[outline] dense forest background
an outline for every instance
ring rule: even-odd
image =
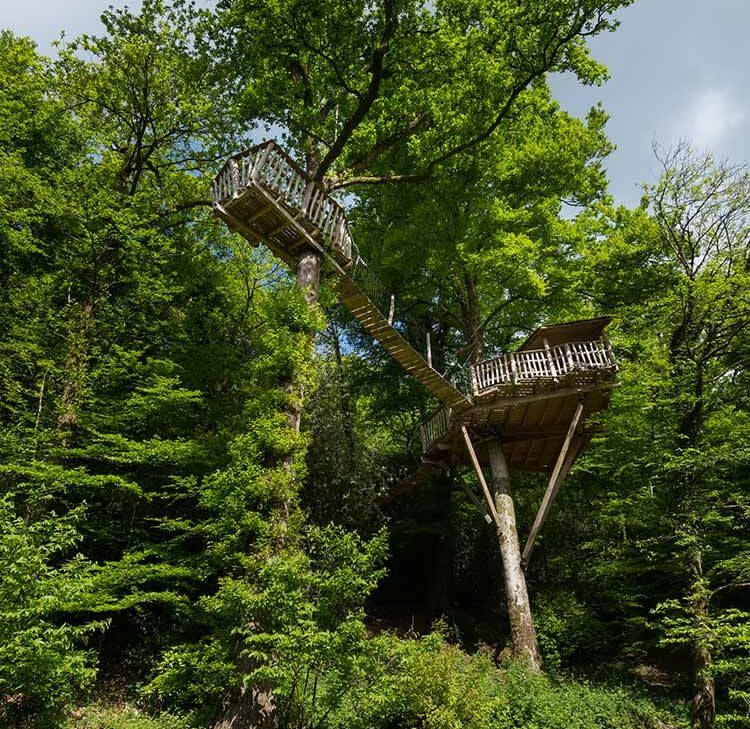
[[[571,71],[585,84],[604,83],[607,71],[587,54],[587,38],[614,29],[613,14],[626,0],[381,0],[377,2],[221,0],[215,9],[147,0],[140,12],[107,10],[102,35],[62,43],[55,61],[39,56],[30,40],[0,32],[0,718],[4,726],[145,729],[263,726],[368,729],[750,726],[750,176],[744,166],[695,154],[686,145],[655,151],[664,172],[635,209],[618,208],[606,191],[607,114],[597,107],[581,120],[562,112],[544,81],[548,71]],[[492,531],[458,485],[471,474],[451,472],[384,507],[382,499],[419,461],[418,424],[436,405],[350,318],[325,278],[319,305],[309,307],[284,264],[225,229],[211,213],[210,179],[228,155],[266,137],[277,137],[347,205],[358,246],[415,321],[432,333],[435,362],[457,374],[472,358],[511,349],[540,324],[606,314],[621,367],[619,388],[593,442],[562,490],[527,573],[545,668],[540,675],[510,657],[499,557]],[[541,476],[514,474],[514,493],[521,532],[529,528],[546,483]],[[301,431],[290,424],[290,410],[301,414]]]

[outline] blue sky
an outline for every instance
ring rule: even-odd
[[[698,148],[741,163],[750,160],[750,79],[747,56],[747,30],[750,25],[750,0],[640,0],[620,13],[621,26],[616,32],[592,40],[593,54],[610,68],[611,80],[602,87],[582,87],[567,77],[552,77],[552,88],[564,108],[577,115],[584,115],[593,103],[601,102],[611,117],[607,130],[617,149],[607,162],[612,192],[620,202],[632,205],[639,201],[640,183],[654,180],[657,173],[651,147],[655,141],[667,146],[685,138]],[[52,42],[63,29],[68,37],[99,30],[99,14],[107,0],[0,0],[0,26],[34,38],[42,52],[50,53]],[[119,0],[108,0],[118,6],[125,4]],[[129,5],[137,7],[138,0]]]

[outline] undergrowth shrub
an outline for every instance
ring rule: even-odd
[[[163,714],[156,716],[150,716],[135,707],[126,704],[110,705],[99,703],[86,706],[75,712],[66,725],[64,729],[194,729],[195,725],[184,718],[168,714]]]
[[[382,636],[372,641],[370,654],[364,658],[360,681],[349,686],[346,695],[327,719],[325,726],[331,729],[536,729],[659,729],[687,726],[683,717],[667,714],[649,701],[626,690],[596,687],[584,683],[556,681],[543,674],[530,672],[519,662],[507,662],[498,668],[488,655],[468,655],[457,647],[446,644],[440,635],[433,634],[418,640],[401,640],[388,636]]]

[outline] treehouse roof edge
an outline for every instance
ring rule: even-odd
[[[608,316],[597,317],[556,323],[539,327],[532,332],[516,351],[524,351],[545,348],[544,339],[551,346],[568,343],[599,340],[603,335],[605,329],[613,320]]]

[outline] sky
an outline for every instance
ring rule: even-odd
[[[553,91],[565,110],[582,117],[594,103],[601,102],[610,116],[607,133],[618,149],[606,160],[613,194],[618,202],[633,206],[639,201],[641,183],[654,181],[658,173],[652,150],[654,142],[667,147],[685,139],[696,148],[736,162],[750,162],[750,78],[747,49],[747,29],[750,25],[750,0],[639,0],[620,14],[621,26],[616,32],[597,37],[590,42],[594,56],[609,68],[611,79],[602,87],[582,87],[575,79],[560,75],[550,78]],[[99,13],[107,4],[124,5],[123,0],[0,0],[0,27],[33,37],[42,53],[52,53],[51,44],[63,29],[67,37],[99,30]],[[138,7],[138,0],[131,0],[130,7]]]

